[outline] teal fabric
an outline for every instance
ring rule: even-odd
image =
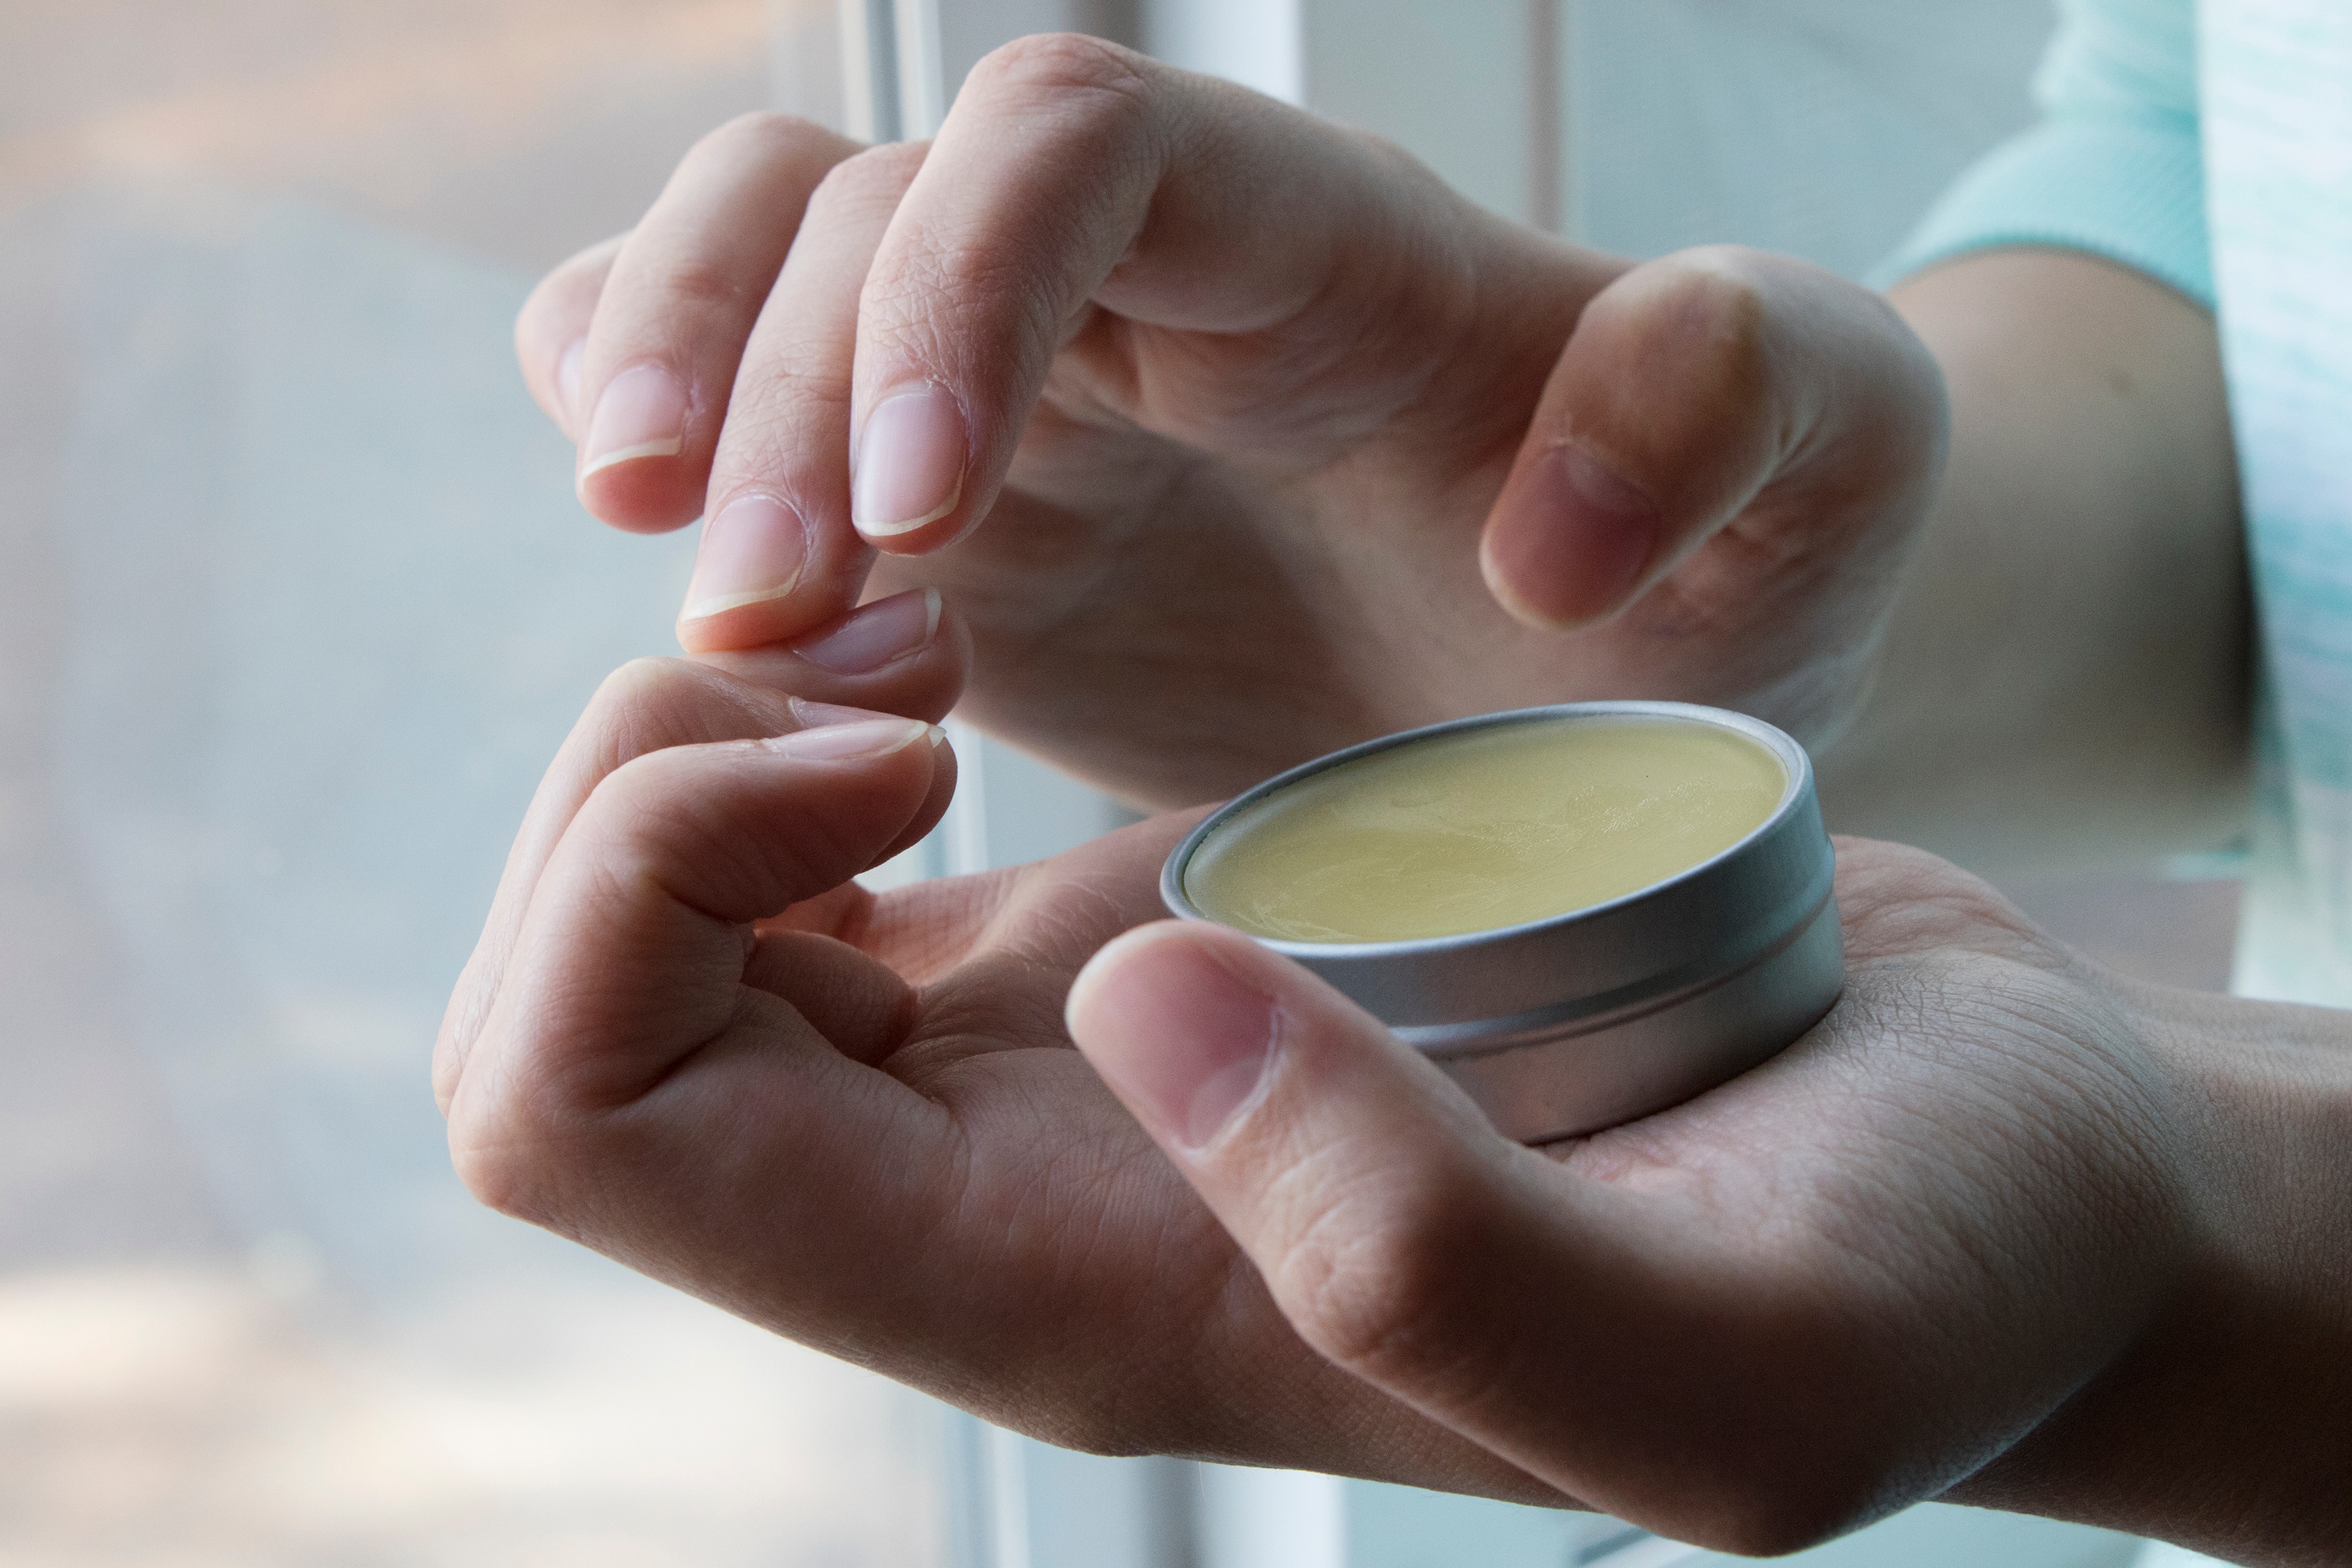
[[[2243,489],[2264,676],[2252,864],[2248,873],[2235,984],[2246,994],[2352,1007],[2352,6],[2340,0],[2210,0],[2198,10],[2200,86],[2222,352]]]
[[[2042,123],[1998,150],[1961,178],[1876,277],[1882,286],[1958,256],[1998,247],[2053,247],[2095,253],[2154,277],[2210,309],[2215,296],[2206,222],[2191,7],[2187,0],[2062,0],[2061,25],[2035,85]]]

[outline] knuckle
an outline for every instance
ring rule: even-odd
[[[599,1166],[599,1158],[575,1126],[567,1133],[567,1118],[554,1088],[526,1069],[454,1108],[448,1134],[452,1167],[467,1192],[481,1205],[499,1214],[548,1228],[559,1228],[567,1206],[565,1194]]]
[[[813,355],[787,353],[761,364],[758,375],[741,377],[730,399],[727,428],[715,457],[709,488],[714,515],[743,492],[761,491],[779,495],[808,516],[821,516],[829,503],[823,499],[836,481],[807,451],[834,428],[845,428],[853,393],[845,376],[817,367]]]
[[[452,1163],[461,1183],[477,1202],[497,1213],[529,1223],[542,1224],[550,1215],[547,1188],[532,1160],[520,1156],[510,1141],[503,1140],[494,1143],[452,1146]]]
[[[1711,1495],[1711,1506],[1705,1521],[1673,1525],[1674,1536],[1739,1557],[1779,1558],[1816,1547],[1853,1529],[1867,1518],[1868,1510],[1805,1485],[1800,1479],[1759,1475],[1721,1484]]]
[[[738,115],[701,136],[687,155],[689,162],[719,157],[731,161],[747,156],[763,159],[796,159],[812,156],[827,156],[845,142],[831,131],[805,118],[772,110],[753,110]]]
[[[739,270],[730,264],[730,258],[711,253],[684,253],[666,257],[657,263],[656,286],[665,308],[700,316],[715,310],[735,315],[754,303],[764,292],[769,280]]]
[[[1479,1226],[1475,1220],[1486,1195],[1425,1174],[1412,1189],[1352,1194],[1323,1211],[1285,1258],[1278,1287],[1287,1311],[1304,1336],[1332,1361],[1380,1383],[1402,1383],[1428,1392],[1483,1383],[1486,1339],[1469,1282],[1478,1278]]]
[[[984,98],[1034,102],[1074,96],[1107,98],[1139,104],[1150,86],[1141,57],[1108,40],[1075,33],[1047,33],[1023,37],[1000,47],[978,62],[966,84],[977,88]]]
[[[1667,321],[1717,353],[1741,363],[1760,357],[1765,351],[1769,315],[1763,280],[1730,247],[1675,258],[1665,274],[1662,302],[1667,307]]]
[[[1638,363],[1677,385],[1679,416],[1716,430],[1746,432],[1750,441],[1763,441],[1774,436],[1776,414],[1772,393],[1790,361],[1775,342],[1767,282],[1738,260],[1708,252],[1682,252],[1637,268],[1595,302],[1594,331],[1600,362],[1614,364]]]
[[[1021,366],[1049,360],[1055,349],[1055,318],[1032,272],[961,249],[940,247],[919,238],[878,264],[866,280],[861,317],[861,353],[869,348],[887,361],[946,366],[952,380],[957,367],[982,364]],[[939,302],[951,300],[957,310],[951,321],[944,318]]]
[[[1692,1466],[1701,1476],[1685,1495],[1704,1500],[1703,1510],[1674,1524],[1673,1534],[1741,1556],[1777,1557],[1806,1551],[1851,1531],[1884,1514],[1904,1483],[1875,1458],[1858,1455],[1844,1464],[1824,1464],[1795,1438],[1775,1451],[1761,1449],[1750,1429],[1718,1438],[1713,1462],[1699,1456]]]
[[[1695,273],[1760,283],[1782,265],[1784,259],[1755,247],[1729,242],[1719,242],[1686,248],[1665,259]]]
[[[659,656],[639,656],[616,668],[600,682],[587,707],[587,719],[599,728],[625,723],[643,712],[662,710],[671,696],[692,679],[681,660]]]
[[[609,774],[637,758],[695,740],[688,722],[695,702],[714,677],[703,668],[680,658],[646,656],[632,659],[604,679],[588,706],[582,728],[593,738],[600,774]]]
[[[1092,1456],[1113,1458],[1145,1457],[1153,1451],[1151,1444],[1121,1402],[1108,1402],[1098,1399],[1076,1399],[1021,1424],[1028,1435],[1058,1447]]]
[[[705,770],[683,753],[672,752],[639,757],[607,774],[594,788],[581,817],[593,817],[603,841],[603,871],[615,903],[650,896],[680,903],[715,920],[739,922],[778,915],[797,897],[836,885],[862,868],[859,853],[869,846],[824,813],[785,808]]]
[[[834,164],[818,183],[808,200],[811,222],[866,210],[877,205],[895,206],[920,168],[929,149],[922,143],[900,142],[871,147]]]

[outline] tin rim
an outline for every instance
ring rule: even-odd
[[[1309,942],[1241,932],[1270,950],[1303,961],[1348,962],[1465,951],[1575,927],[1647,900],[1719,867],[1780,828],[1812,798],[1812,764],[1804,748],[1776,726],[1734,710],[1669,701],[1618,700],[1556,704],[1500,711],[1446,721],[1358,743],[1278,773],[1224,803],[1192,829],[1164,862],[1160,883],[1163,903],[1175,916],[1239,931],[1196,907],[1182,886],[1191,860],[1205,840],[1257,803],[1313,776],[1367,756],[1448,734],[1547,721],[1631,718],[1698,722],[1738,733],[1769,750],[1785,770],[1783,795],[1765,819],[1730,846],[1677,873],[1610,900],[1533,921],[1441,936],[1357,942]]]

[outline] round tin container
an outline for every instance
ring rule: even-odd
[[[1675,1105],[1763,1061],[1812,1026],[1838,998],[1845,977],[1841,931],[1832,890],[1834,866],[1806,752],[1778,728],[1731,711],[1676,703],[1625,701],[1565,704],[1491,714],[1416,729],[1338,752],[1267,780],[1210,815],[1176,848],[1162,869],[1162,899],[1177,917],[1212,921],[1185,893],[1186,868],[1202,844],[1258,803],[1308,777],[1379,752],[1457,732],[1505,725],[1647,721],[1712,725],[1736,731],[1774,754],[1787,776],[1780,802],[1762,824],[1727,849],[1664,880],[1608,901],[1528,923],[1406,942],[1318,942],[1253,938],[1307,966],[1440,1065],[1507,1135],[1530,1143],[1596,1131]]]

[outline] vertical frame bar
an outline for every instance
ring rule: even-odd
[[[941,21],[939,0],[891,0],[897,58],[899,114],[898,140],[921,140],[934,135],[945,116],[949,89],[941,47]]]
[[[1556,235],[1563,233],[1568,205],[1570,154],[1566,140],[1567,116],[1562,98],[1565,15],[1562,0],[1528,0],[1528,168],[1527,221],[1536,228]]]
[[[835,0],[845,110],[844,133],[862,142],[881,142],[903,139],[903,120],[894,0]]]

